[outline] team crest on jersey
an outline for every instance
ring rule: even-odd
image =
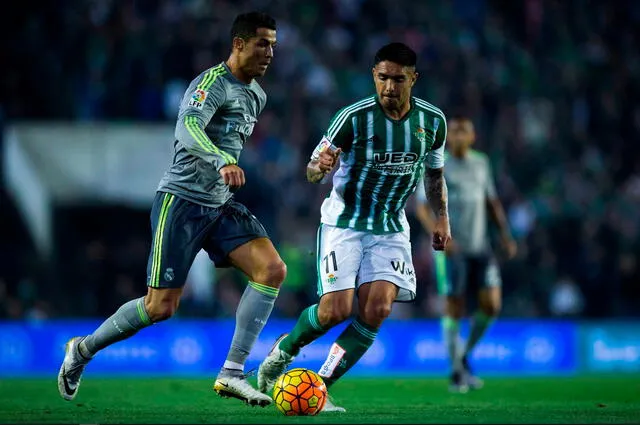
[[[335,282],[337,281],[337,277],[333,274],[332,273],[327,275],[327,283],[331,285],[336,283]]]
[[[419,142],[424,143],[426,140],[426,131],[421,127],[417,127],[416,131],[414,134],[416,138],[417,138]]]
[[[208,93],[205,91],[201,89],[196,89],[191,96],[188,106],[194,107],[198,109],[203,109],[204,103],[207,97]]]

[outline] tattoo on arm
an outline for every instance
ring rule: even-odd
[[[313,161],[313,160],[308,163],[306,171],[307,180],[312,183],[318,183],[325,177],[325,173],[320,170],[318,166],[318,161]]]
[[[440,217],[444,217],[448,216],[448,193],[443,171],[443,168],[433,169],[427,167],[427,199],[436,216]]]

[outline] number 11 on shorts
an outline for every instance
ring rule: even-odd
[[[325,269],[327,274],[331,272],[329,262],[329,258],[330,256],[332,260],[333,272],[337,271],[337,262],[336,258],[335,251],[332,251],[321,260],[325,263]]]

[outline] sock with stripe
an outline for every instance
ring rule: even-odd
[[[318,304],[314,304],[304,310],[300,315],[296,324],[293,329],[286,337],[282,339],[279,345],[279,349],[291,355],[296,356],[302,347],[306,346],[326,333],[332,327],[323,327],[318,318]]]
[[[441,325],[443,334],[443,338],[446,346],[452,370],[456,371],[461,369],[462,365],[460,359],[459,353],[460,349],[459,325],[459,320],[448,316],[443,316],[441,320]]]
[[[353,366],[366,352],[373,343],[379,330],[367,324],[358,317],[342,332],[332,346],[325,362],[318,373],[323,379],[328,388],[331,386]]]
[[[236,312],[236,320],[235,329],[230,348],[225,362],[223,367],[227,369],[243,370],[245,362],[250,352],[267,321],[270,315],[279,291],[278,289],[262,284],[254,282],[249,282],[238,305]]]
[[[126,339],[136,334],[139,330],[149,326],[152,324],[144,305],[144,296],[130,301],[121,306],[116,312],[102,323],[94,332],[83,339],[78,346],[78,350],[83,357],[90,358],[100,350],[119,341]]]
[[[480,340],[486,331],[493,322],[495,318],[487,315],[481,311],[477,311],[474,315],[471,327],[465,348],[464,352],[464,356],[468,356],[476,345]]]

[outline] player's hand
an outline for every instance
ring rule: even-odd
[[[340,147],[334,151],[330,149],[326,149],[320,152],[318,160],[318,168],[325,174],[329,172],[333,169],[337,162],[340,154],[342,151]]]
[[[245,184],[245,178],[243,170],[239,166],[235,165],[226,165],[219,170],[219,172],[224,181],[225,184],[234,189],[241,187]]]
[[[502,238],[502,247],[507,258],[507,259],[511,259],[514,258],[517,253],[517,243],[509,236],[507,236]]]
[[[448,257],[452,257],[453,256],[459,252],[459,249],[457,243],[452,239],[450,239],[445,248],[445,252]]]
[[[440,217],[436,219],[435,225],[433,231],[433,237],[432,246],[434,250],[439,251],[444,250],[447,246],[451,239],[450,228],[449,223],[447,217]]]

